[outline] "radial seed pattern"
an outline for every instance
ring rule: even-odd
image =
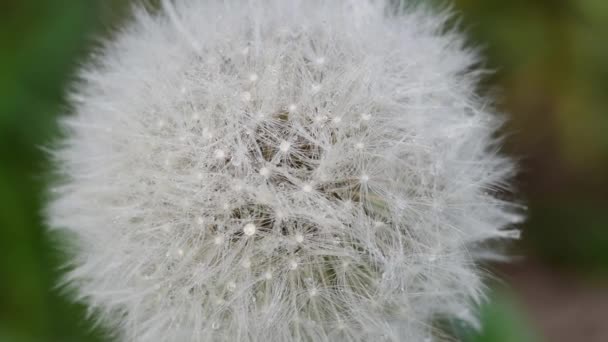
[[[513,171],[510,161],[497,155],[493,133],[500,123],[485,101],[476,97],[475,53],[463,47],[461,36],[444,30],[444,17],[421,8],[408,7],[403,14],[391,15],[382,1],[208,1],[165,2],[161,15],[137,10],[133,21],[83,70],[73,100],[75,114],[64,119],[67,138],[54,152],[62,179],[47,210],[50,224],[70,233],[75,254],[67,281],[121,340],[135,341],[439,341],[432,322],[441,316],[472,320],[471,303],[480,298],[482,286],[475,260],[490,253],[482,243],[495,238],[513,237],[515,232],[502,229],[518,219],[513,206],[493,196]]]

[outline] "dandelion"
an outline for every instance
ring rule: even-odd
[[[476,260],[496,254],[486,241],[517,236],[511,225],[519,220],[517,206],[496,197],[496,192],[507,188],[514,165],[499,154],[495,132],[501,123],[486,99],[475,95],[478,59],[459,34],[445,29],[446,16],[421,6],[403,6],[395,11],[384,1],[277,0],[165,1],[159,14],[136,8],[132,23],[122,30],[82,72],[74,96],[74,114],[62,120],[66,138],[52,151],[60,178],[47,207],[48,225],[68,235],[73,254],[65,281],[120,341],[439,341],[434,321],[455,317],[474,324],[474,307],[483,297],[482,272],[475,266]]]

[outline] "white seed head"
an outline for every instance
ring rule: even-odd
[[[162,0],[162,11],[136,10],[131,23],[80,73],[72,105],[74,113],[62,119],[66,139],[52,150],[60,180],[53,187],[46,213],[50,226],[70,235],[74,256],[64,280],[120,341],[243,341],[247,342],[344,341],[421,341],[436,334],[435,321],[445,317],[474,322],[472,304],[483,297],[481,271],[475,267],[480,258],[494,255],[489,240],[517,237],[511,225],[519,220],[519,208],[496,196],[492,189],[503,191],[513,173],[513,162],[497,153],[499,145],[495,133],[501,122],[485,97],[476,95],[479,59],[453,29],[445,30],[448,17],[429,10],[428,5],[405,6],[397,13],[391,0]]]

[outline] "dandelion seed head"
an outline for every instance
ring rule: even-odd
[[[374,341],[421,341],[435,334],[433,323],[440,317],[457,318],[475,325],[474,306],[483,296],[483,281],[475,262],[494,253],[485,241],[518,237],[511,225],[521,221],[520,208],[496,196],[495,190],[507,190],[514,163],[497,153],[499,142],[494,135],[502,122],[483,96],[476,95],[479,59],[458,33],[444,30],[449,17],[420,6],[408,6],[397,14],[386,0],[336,1],[235,0],[183,1],[163,0],[159,14],[137,9],[132,20],[81,73],[72,104],[74,114],[62,119],[66,139],[52,150],[60,180],[54,185],[45,214],[51,227],[71,236],[72,258],[64,281],[122,341]]]

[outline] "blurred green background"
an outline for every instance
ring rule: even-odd
[[[510,114],[511,119],[504,132],[508,135],[505,150],[520,159],[521,172],[517,180],[518,191],[529,207],[529,220],[523,227],[523,239],[513,247],[513,254],[525,256],[509,264],[488,266],[504,281],[493,284],[492,300],[482,310],[482,332],[461,331],[464,340],[481,342],[570,341],[608,341],[608,0],[456,0],[455,7],[473,43],[481,45],[487,58],[486,67],[497,71],[485,80],[480,91],[494,93],[501,109]],[[95,44],[95,37],[106,35],[128,14],[129,0],[0,0],[0,342],[47,341],[103,341],[101,328],[94,328],[83,307],[69,302],[55,287],[61,256],[44,230],[40,212],[48,167],[42,148],[56,133],[56,118],[63,114],[65,89],[79,64]]]

